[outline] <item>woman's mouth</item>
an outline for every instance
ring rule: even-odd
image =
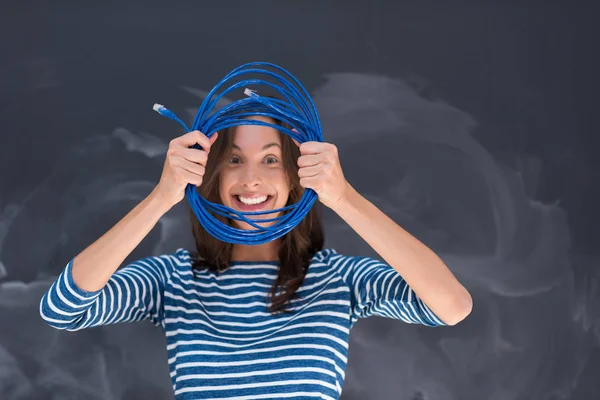
[[[273,196],[269,195],[260,197],[248,198],[244,197],[244,201],[246,201],[246,203],[243,202],[238,195],[233,195],[234,202],[237,208],[243,211],[259,211],[266,208],[270,206]],[[260,201],[260,203],[256,202]]]

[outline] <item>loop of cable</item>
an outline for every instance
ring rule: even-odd
[[[321,123],[314,103],[307,90],[292,74],[276,64],[265,62],[252,62],[240,66],[228,73],[208,94],[201,105],[193,123],[190,128],[170,110],[159,104],[155,104],[153,108],[162,115],[181,124],[187,132],[198,130],[210,138],[215,132],[241,125],[259,125],[271,127],[284,133],[301,143],[309,141],[323,142]],[[237,211],[221,204],[210,202],[199,195],[195,185],[188,184],[185,190],[186,197],[194,213],[203,227],[214,237],[222,241],[237,244],[257,245],[269,242],[283,236],[297,226],[311,209],[318,197],[315,191],[309,188],[305,189],[301,200],[297,203],[280,209],[248,212]],[[233,102],[214,112],[215,107],[222,97],[245,86],[244,93],[247,97]],[[240,229],[225,224],[213,216],[209,211],[233,220],[245,222],[256,229],[250,230]],[[264,85],[277,91],[283,99],[260,96],[257,92],[245,87],[249,85],[257,86]],[[248,74],[265,76],[275,79],[275,83],[259,78],[245,79],[234,83],[218,94],[219,90],[230,82]],[[253,116],[263,116],[283,121],[296,130],[292,130],[287,127],[247,118]],[[264,219],[251,219],[246,216],[271,214],[282,213],[279,217]],[[273,225],[264,227],[257,224],[275,222]],[[203,149],[198,143],[190,148]],[[279,72],[268,71],[265,67],[271,68]]]

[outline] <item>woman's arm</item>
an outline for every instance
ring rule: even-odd
[[[169,210],[155,190],[141,202],[130,212],[106,233],[75,257],[73,261],[72,274],[75,284],[82,290],[92,292],[102,289],[111,277],[126,258],[148,234],[160,219],[168,210]]]
[[[70,261],[42,298],[40,302],[40,315],[50,326],[71,331],[102,325],[149,319],[156,325],[161,325],[164,317],[163,302],[163,292],[174,261],[171,255],[156,256],[138,260],[117,271],[124,260],[148,233],[160,218],[168,209],[153,192],[108,232]]]
[[[444,263],[434,252],[397,224],[374,205],[362,196],[348,183],[347,195],[331,208],[347,223],[391,266],[397,271],[416,294],[434,313],[448,325],[454,325],[462,320],[471,312],[472,300],[468,291],[456,278]]]
[[[410,287],[431,310],[448,325],[453,325],[463,319],[470,313],[472,301],[469,293],[458,281],[438,256],[430,249],[403,229],[370,202],[358,193],[346,180],[342,170],[337,147],[331,143],[311,141],[300,144],[294,139],[302,154],[297,160],[300,186],[313,189],[322,203],[334,211],[346,222],[392,267],[402,276]]]

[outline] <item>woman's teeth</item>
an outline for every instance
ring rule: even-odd
[[[247,205],[254,205],[262,203],[267,200],[268,196],[262,196],[258,197],[250,198],[243,197],[238,195],[237,197],[239,201]]]

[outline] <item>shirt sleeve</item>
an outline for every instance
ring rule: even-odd
[[[40,302],[40,315],[47,324],[55,328],[73,331],[103,325],[144,320],[149,320],[156,326],[162,325],[164,316],[163,297],[165,285],[169,278],[174,262],[169,255],[162,255],[145,258],[133,262],[117,270],[101,290],[89,292],[80,288],[75,284],[72,274],[73,258],[68,264],[48,290],[43,296]]]
[[[441,326],[447,326],[414,292],[400,274],[387,263],[370,257],[341,255],[335,249],[329,249],[328,264],[338,271],[342,278],[349,287],[351,294],[351,306],[350,317],[352,326],[360,318],[364,318],[374,315],[389,318],[398,319],[411,324],[421,324],[432,327]]]

